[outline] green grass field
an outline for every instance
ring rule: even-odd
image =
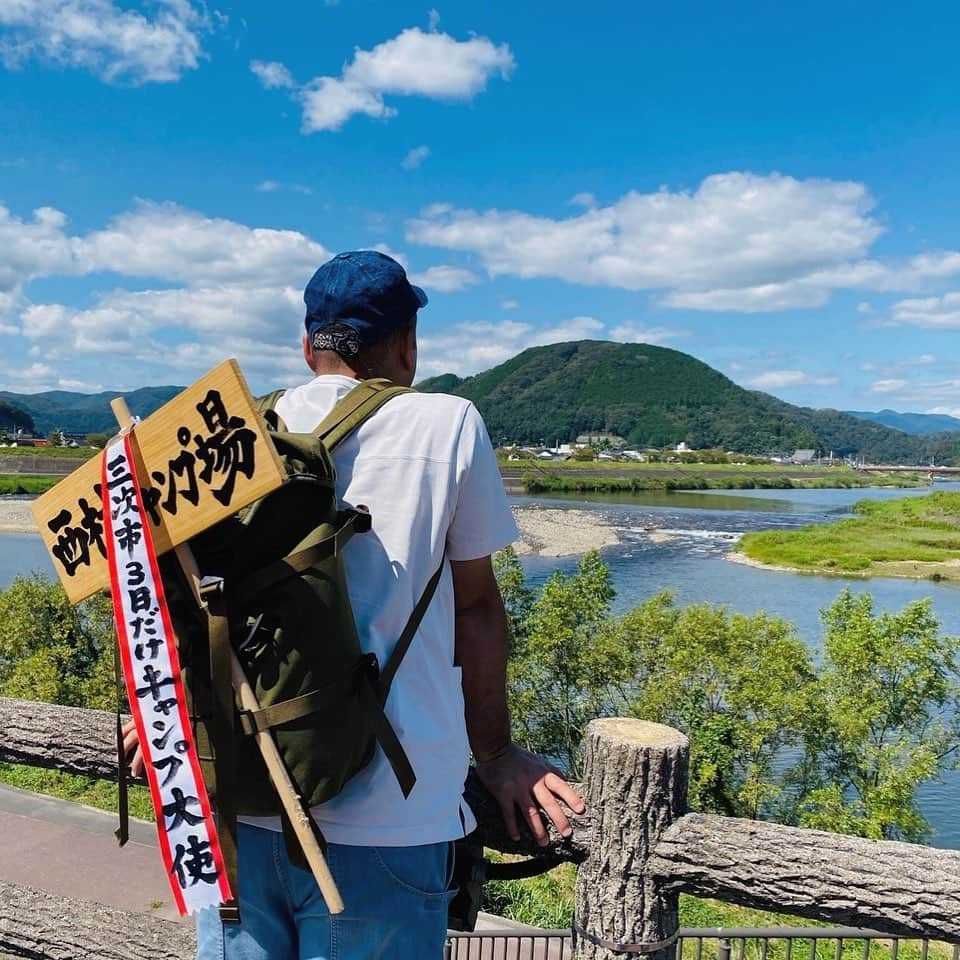
[[[44,493],[63,478],[59,476],[37,476],[12,474],[10,475],[0,475],[0,495],[34,495]]]
[[[99,451],[88,446],[84,446],[75,448],[55,446],[23,447],[0,447],[0,456],[6,457],[31,456],[84,460],[88,459]]]
[[[749,558],[764,564],[819,573],[878,575],[960,580],[960,493],[934,493],[929,496],[884,502],[862,501],[855,505],[856,516],[827,525],[813,525],[792,531],[764,531],[745,534],[737,548]]]
[[[658,490],[852,488],[882,486],[911,487],[923,485],[925,481],[920,474],[864,474],[843,466],[815,466],[803,467],[779,464],[631,463],[603,461],[574,462],[500,461],[501,470],[506,480],[521,480],[527,493],[569,492],[573,493],[594,492],[623,493]]]

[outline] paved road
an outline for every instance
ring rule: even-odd
[[[119,849],[113,833],[118,823],[115,815],[70,802],[42,796],[0,784],[0,880],[30,886],[58,896],[90,900],[112,907],[181,922],[173,904],[157,847],[155,824],[131,819],[129,843]],[[453,951],[455,960],[487,960],[494,957],[510,960],[553,960],[562,956],[558,944],[532,946],[521,937],[530,928],[481,913],[477,930],[512,931],[518,938],[495,948],[491,941],[461,941]]]
[[[131,840],[121,849],[112,835],[118,823],[116,816],[96,809],[0,785],[0,879],[30,886],[61,896],[91,900],[121,909],[177,919],[156,845],[154,824],[131,820]]]

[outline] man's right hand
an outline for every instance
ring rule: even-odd
[[[131,777],[139,777],[143,775],[145,767],[143,754],[140,746],[138,733],[134,722],[132,719],[122,726],[124,756],[129,757],[132,749],[134,751],[129,763],[129,769]]]

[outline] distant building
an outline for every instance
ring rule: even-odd
[[[598,433],[586,433],[579,435],[576,439],[576,444],[580,446],[590,446],[595,447],[608,446],[614,449],[620,449],[625,446],[625,441],[623,437],[610,433],[600,432]]]
[[[813,462],[816,455],[816,451],[812,449],[796,449],[790,460],[795,464],[809,464]]]
[[[681,441],[681,442],[677,444],[675,448],[675,452],[680,453],[692,452],[692,450],[689,446],[685,441]]]

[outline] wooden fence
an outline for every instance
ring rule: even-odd
[[[894,935],[960,943],[960,853],[890,841],[875,841],[760,822],[686,812],[689,742],[683,734],[664,726],[636,720],[602,719],[590,724],[586,745],[584,792],[588,813],[574,819],[574,837],[565,841],[555,835],[547,848],[537,847],[528,836],[519,845],[507,838],[495,803],[472,775],[467,784],[467,797],[477,815],[484,845],[503,852],[552,857],[578,863],[574,956],[579,960],[617,960],[636,955],[672,960],[678,929],[678,894],[685,893],[836,924],[871,929]],[[53,958],[88,956],[120,960],[148,955],[159,960],[181,960],[192,955],[192,931],[184,925],[58,898],[0,880],[0,953]],[[110,713],[0,698],[0,760],[115,780],[114,716]]]

